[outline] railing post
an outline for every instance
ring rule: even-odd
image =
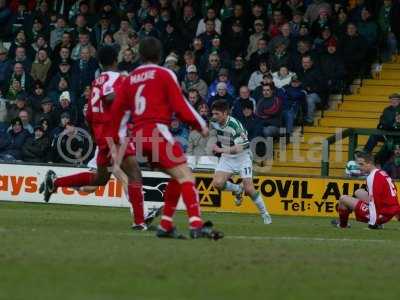
[[[322,163],[321,161],[321,176],[329,176],[329,163],[330,145],[328,139],[325,139],[323,142]]]
[[[349,137],[348,157],[348,160],[354,160],[354,153],[357,147],[358,141],[358,133],[356,132],[352,129],[350,134]]]

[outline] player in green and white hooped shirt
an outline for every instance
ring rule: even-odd
[[[217,168],[216,168],[213,180],[213,184],[217,189],[231,191],[235,196],[235,202],[237,206],[241,205],[243,191],[251,198],[259,210],[265,224],[270,224],[272,221],[264,202],[260,193],[256,191],[253,184],[252,171],[252,162],[249,142],[247,137],[247,133],[242,124],[230,115],[230,108],[228,103],[224,100],[216,100],[212,105],[211,111],[212,111],[213,122],[211,123],[217,134],[217,140],[222,146],[214,145],[213,149],[214,153],[221,154]],[[243,182],[242,185],[232,183],[228,180],[235,172],[239,172]]]

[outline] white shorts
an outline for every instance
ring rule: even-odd
[[[229,155],[229,156],[222,155],[220,159],[216,168],[216,171],[224,172],[229,173],[239,173],[241,178],[252,178],[252,162],[251,155],[249,151],[244,151],[243,153],[233,156]]]
[[[96,145],[95,153],[93,157],[87,164],[87,165],[90,169],[97,170],[97,158],[99,150],[99,149]]]

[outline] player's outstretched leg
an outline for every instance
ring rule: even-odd
[[[235,197],[235,203],[238,207],[242,204],[243,198],[243,192],[244,190],[242,185],[240,184],[234,184],[228,180],[232,175],[233,174],[229,172],[216,171],[213,178],[213,186],[217,189],[221,191],[223,191],[223,190],[232,192]]]
[[[270,224],[272,223],[272,219],[266,207],[260,192],[256,191],[253,184],[252,178],[243,178],[243,182],[244,188],[246,195],[250,196],[252,200],[257,207],[261,215],[264,224]]]

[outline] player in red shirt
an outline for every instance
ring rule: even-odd
[[[98,52],[98,61],[102,65],[103,71],[100,75],[92,84],[91,97],[86,114],[86,119],[93,133],[98,148],[97,163],[97,172],[85,172],[63,177],[56,178],[54,171],[50,170],[46,173],[45,180],[41,185],[40,192],[44,192],[45,201],[48,202],[52,193],[56,191],[58,187],[70,187],[93,186],[105,185],[110,178],[112,169],[111,151],[106,140],[107,137],[111,137],[112,132],[111,127],[112,120],[111,107],[115,97],[115,92],[124,80],[116,70],[117,62],[117,52],[111,47],[101,47]],[[142,180],[139,166],[134,156],[135,151],[132,143],[128,143],[121,162],[112,166],[120,172],[119,165],[128,177],[127,195],[133,209],[133,224],[132,228],[136,230],[147,230],[144,218],[143,205]],[[126,125],[128,120],[124,119],[120,134],[126,137]]]
[[[390,177],[384,171],[377,168],[374,164],[373,156],[367,153],[361,152],[357,152],[355,155],[356,160],[363,174],[368,174],[366,181],[367,181],[368,192],[362,189],[358,189],[355,193],[356,198],[346,195],[341,196],[338,207],[339,221],[333,219],[332,224],[341,228],[347,228],[349,214],[354,210],[356,220],[362,222],[369,224],[369,228],[374,229],[382,228],[382,225],[400,214],[400,208],[397,196],[397,190]]]
[[[203,223],[200,213],[199,200],[192,173],[187,164],[185,155],[179,143],[175,141],[169,130],[169,125],[174,114],[179,119],[201,132],[204,136],[208,135],[208,128],[206,123],[201,117],[184,98],[175,74],[171,71],[158,65],[161,59],[162,47],[160,41],[154,38],[144,38],[139,45],[139,53],[143,64],[132,72],[123,83],[113,106],[114,129],[118,127],[126,112],[130,112],[133,123],[133,138],[138,155],[141,155],[149,161],[152,166],[162,169],[172,177],[167,186],[164,195],[165,204],[159,228],[157,232],[158,237],[180,238],[173,224],[173,218],[180,194],[186,207],[190,226],[190,236],[194,238],[205,237],[218,238],[222,237],[222,233],[213,230],[211,222]]]

